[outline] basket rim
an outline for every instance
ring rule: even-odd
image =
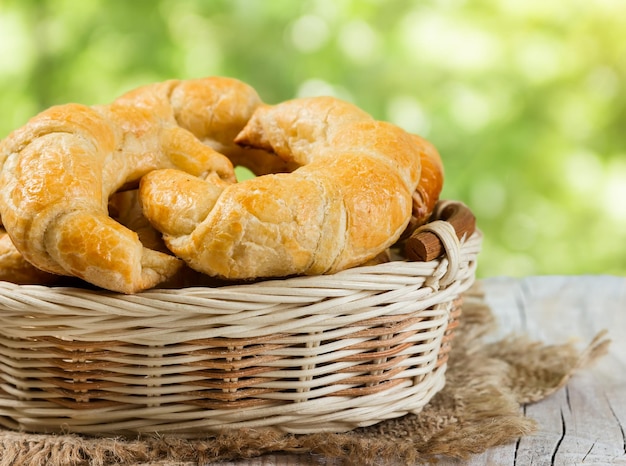
[[[441,277],[451,276],[447,256],[425,263],[404,260],[345,270],[333,275],[272,280],[248,285],[236,285],[217,288],[200,287],[169,290],[152,290],[131,296],[108,291],[71,288],[51,288],[39,285],[17,285],[0,283],[0,336],[4,338],[40,338],[51,335],[63,341],[77,340],[95,343],[105,341],[142,345],[180,344],[192,340],[261,338],[276,334],[335,333],[375,320],[392,316],[399,319],[451,300],[469,288],[475,279],[476,257],[480,249],[481,233],[477,232],[459,244],[459,260],[453,272],[453,281],[441,284]]]
[[[125,294],[98,288],[92,288],[87,283],[85,287],[63,285],[17,284],[6,281],[0,281],[0,296],[17,294],[21,296],[37,296],[43,293],[53,295],[87,296],[92,295],[97,296],[122,298],[131,301],[136,298],[153,297],[159,300],[178,295],[201,296],[206,300],[217,294],[223,298],[225,293],[246,294],[254,290],[262,301],[262,295],[271,295],[277,291],[283,291],[285,299],[291,294],[298,297],[298,290],[304,289],[327,296],[335,290],[358,288],[359,284],[367,285],[367,289],[388,289],[381,281],[383,277],[391,283],[397,280],[400,284],[407,282],[401,277],[431,277],[443,263],[448,261],[449,253],[427,262],[414,261],[407,259],[400,254],[396,254],[393,260],[379,264],[357,266],[331,274],[284,277],[270,277],[247,283],[231,283],[215,286],[200,285],[177,288],[153,288],[133,294]],[[462,260],[466,261],[480,252],[483,235],[481,230],[477,229],[472,235],[459,243],[458,248],[461,253]]]

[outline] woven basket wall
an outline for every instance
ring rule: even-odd
[[[435,221],[428,225],[443,241],[447,254],[428,262],[394,261],[373,266],[355,268],[330,276],[303,277],[216,288],[199,287],[174,290],[153,290],[130,296],[101,291],[18,285],[0,282],[0,426],[34,432],[73,432],[98,435],[164,432],[192,436],[225,428],[269,426],[294,433],[348,430],[419,411],[445,383],[446,359],[460,312],[460,295],[472,285],[482,236],[479,231],[460,242],[447,222]]]

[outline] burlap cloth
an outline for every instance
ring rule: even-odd
[[[431,460],[441,455],[462,458],[517,439],[536,431],[536,423],[523,415],[522,405],[540,400],[564,386],[572,374],[606,352],[608,343],[601,334],[582,352],[570,344],[550,345],[534,342],[523,336],[512,336],[490,343],[487,334],[495,328],[495,319],[485,302],[478,285],[465,295],[461,324],[458,328],[449,360],[445,388],[435,396],[419,415],[409,415],[343,434],[290,435],[259,429],[227,432],[198,439],[185,439],[164,435],[144,436],[136,439],[114,438],[94,438],[76,435],[40,435],[0,430],[0,466],[135,465],[145,463],[162,465],[189,464],[207,465],[220,460],[234,460],[281,452],[319,455],[335,464],[357,465],[390,464],[406,464]]]

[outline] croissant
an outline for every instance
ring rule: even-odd
[[[22,255],[15,247],[9,236],[4,229],[0,228],[0,281],[4,281],[19,284],[38,284],[47,285],[55,283],[59,277],[56,275],[45,272],[38,269],[24,259]]]
[[[161,233],[154,229],[143,213],[138,199],[139,195],[137,189],[116,192],[110,196],[108,206],[109,216],[124,226],[136,233],[143,246],[155,251],[169,253],[169,252],[162,239]]]
[[[428,141],[417,135],[412,135],[415,143],[420,147],[421,173],[420,180],[417,187],[412,196],[412,214],[409,224],[402,237],[406,238],[419,226],[427,223],[434,209],[443,188],[444,178],[444,167],[439,153],[433,145]]]
[[[139,239],[143,246],[153,250],[171,254],[163,241],[161,233],[152,226],[148,220],[143,214],[137,189],[120,191],[112,195],[109,200],[109,215],[124,226],[137,233]],[[215,286],[215,280],[184,265],[164,281],[158,284],[158,288],[181,288],[193,286]]]
[[[194,269],[212,276],[234,279],[310,274],[333,273],[371,260],[395,242],[406,227],[411,217],[413,198],[421,173],[421,154],[425,146],[417,143],[412,136],[395,125],[376,120],[352,104],[328,97],[294,99],[273,106],[261,105],[234,141],[242,145],[275,154],[283,161],[300,167],[290,173],[268,174],[236,184],[217,182],[213,179],[202,179],[178,170],[168,169],[152,171],[140,180],[140,198],[144,213],[153,225],[164,234],[164,239],[169,249]]]
[[[123,225],[137,233],[142,244],[151,249],[163,252],[168,252],[160,233],[153,228],[142,213],[138,199],[137,189],[114,193],[109,200],[109,210],[110,216]],[[60,275],[45,272],[37,268],[25,260],[23,256],[15,247],[6,231],[0,226],[0,280],[20,284],[32,284],[49,285],[62,283]]]
[[[420,147],[421,176],[417,187],[413,194],[413,209],[411,219],[404,235],[410,234],[417,227],[427,222],[434,209],[443,188],[444,176],[444,169],[441,157],[434,145],[418,135],[412,134],[413,141]],[[300,141],[292,148],[280,147],[273,148],[267,141],[261,142],[257,141],[257,145],[262,146],[264,150],[239,151],[229,156],[234,165],[241,165],[247,167],[257,176],[272,173],[291,172],[307,161],[304,152],[311,152],[328,143],[325,138],[309,138]],[[356,107],[352,107],[340,115],[344,121],[349,115],[349,120],[372,120],[371,116]],[[259,127],[252,130],[252,124],[260,124],[261,120],[249,124],[246,130],[260,134],[266,132],[281,131],[281,128]],[[326,99],[322,98],[317,103],[323,106]],[[246,143],[243,136],[238,140],[242,144]],[[280,153],[280,158],[271,152],[275,150]],[[296,151],[298,156],[291,155],[290,150]],[[329,121],[329,126],[333,125],[335,121]]]
[[[233,140],[261,102],[256,92],[246,84],[228,78],[208,78],[188,81],[172,80],[139,88],[124,95],[109,105],[92,107],[76,104],[55,106],[39,114],[0,143],[0,217],[14,245],[29,263],[46,272],[77,277],[102,288],[125,293],[132,293],[152,287],[176,273],[183,264],[172,255],[143,247],[136,233],[112,219],[107,210],[108,198],[114,192],[136,186],[143,175],[155,169],[177,168],[193,175],[218,179],[230,183],[235,181],[232,163],[220,152],[239,151]]]

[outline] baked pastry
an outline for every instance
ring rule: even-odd
[[[133,231],[137,233],[142,244],[150,249],[169,253],[161,238],[161,234],[153,228],[142,213],[138,198],[137,190],[129,190],[113,194],[109,200],[109,213],[111,217]],[[0,281],[5,281],[17,284],[31,284],[50,285],[62,282],[62,276],[42,271],[25,260],[23,256],[15,247],[6,231],[0,225]]]
[[[112,195],[109,200],[109,215],[114,219],[123,225],[136,233],[143,246],[149,249],[169,254],[172,254],[167,248],[162,238],[161,233],[154,228],[143,214],[139,198],[137,189],[121,191]],[[215,285],[215,280],[184,265],[177,272],[156,286],[160,288],[183,288],[193,286],[211,286]]]
[[[420,148],[421,171],[420,180],[417,187],[412,196],[412,214],[409,224],[402,237],[406,238],[419,226],[428,222],[434,210],[441,193],[444,181],[444,167],[439,153],[431,143],[420,136],[412,135],[414,141]]]
[[[140,241],[144,247],[156,251],[171,254],[163,241],[161,233],[154,228],[143,214],[137,189],[123,191],[117,192],[110,196],[108,206],[109,216],[137,234]]]
[[[235,181],[232,163],[218,151],[238,150],[233,140],[261,102],[256,92],[249,86],[236,80],[224,78],[208,78],[188,81],[174,80],[142,87],[128,93],[108,105],[91,107],[77,104],[55,106],[34,117],[23,127],[15,131],[0,143],[0,213],[3,223],[15,246],[28,262],[47,272],[77,277],[103,288],[124,293],[131,293],[152,287],[172,276],[183,264],[173,255],[144,248],[136,233],[112,219],[107,210],[109,196],[119,190],[135,186],[143,175],[155,169],[176,168],[196,176],[214,178],[230,183]]]
[[[19,284],[36,284],[49,285],[54,283],[59,279],[58,275],[48,273],[38,269],[24,259],[21,253],[15,247],[9,236],[4,229],[0,227],[0,281],[4,281]]]
[[[140,184],[140,196],[144,213],[155,227],[164,234],[164,239],[169,249],[194,269],[209,275],[230,279],[245,279],[303,274],[333,273],[371,260],[396,242],[411,218],[413,195],[421,176],[421,154],[426,148],[398,126],[376,120],[352,104],[329,97],[294,99],[275,105],[261,105],[234,141],[244,146],[274,154],[285,162],[300,167],[289,173],[269,174],[235,184],[224,183],[215,177],[202,179],[178,170],[169,169],[152,171],[143,177]]]

